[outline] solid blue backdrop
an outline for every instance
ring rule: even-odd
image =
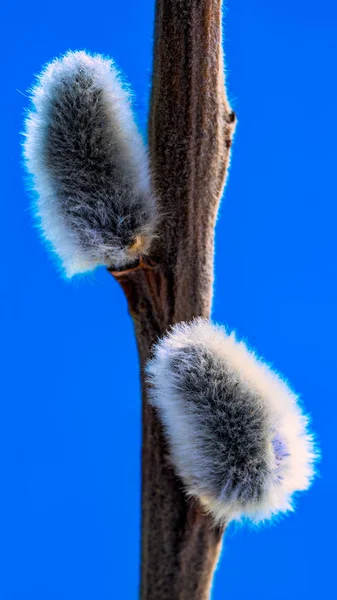
[[[137,357],[132,325],[121,290],[104,269],[70,284],[59,278],[33,227],[24,186],[19,134],[28,100],[25,92],[44,63],[68,49],[85,49],[113,56],[134,87],[139,125],[146,131],[152,52],[153,0],[101,1],[90,3],[62,1],[55,3],[17,1],[2,8],[1,64],[2,206],[1,246],[2,268],[1,352],[2,390],[0,426],[1,496],[0,517],[0,595],[3,600],[87,600],[136,599],[139,579],[140,511],[140,405]],[[332,597],[334,576],[337,411],[335,374],[336,300],[336,245],[337,79],[337,4],[332,0],[286,0],[277,3],[264,0],[227,0],[225,34],[228,92],[239,119],[233,150],[230,174],[216,233],[216,277],[213,318],[232,327],[289,378],[311,414],[323,453],[319,476],[310,491],[299,498],[297,511],[275,525],[258,529],[229,527],[214,584],[213,599],[298,600]]]

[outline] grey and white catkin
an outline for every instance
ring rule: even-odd
[[[147,154],[132,115],[129,92],[122,84],[119,74],[112,60],[82,52],[69,52],[60,59],[56,59],[45,68],[32,91],[32,107],[26,119],[24,154],[28,171],[33,177],[33,188],[37,192],[36,213],[44,237],[58,256],[67,277],[90,270],[99,265],[120,268],[133,262],[148,250],[153,235],[156,219],[155,203],[150,189]]]
[[[228,335],[225,330],[201,318],[186,324],[178,324],[154,347],[153,357],[146,368],[150,385],[150,401],[158,410],[168,439],[172,461],[189,494],[197,497],[218,522],[246,517],[257,522],[292,509],[294,493],[306,489],[312,480],[316,455],[312,437],[308,430],[308,420],[301,410],[296,396],[280,377],[232,334]]]

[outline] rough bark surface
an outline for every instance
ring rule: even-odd
[[[188,499],[170,461],[161,426],[153,409],[147,402],[144,368],[154,342],[172,324],[198,316],[209,317],[212,299],[214,226],[219,202],[222,194],[235,120],[225,95],[221,30],[221,0],[157,0],[152,91],[149,124],[149,143],[153,186],[158,199],[162,218],[148,264],[114,275],[124,290],[134,325],[139,351],[143,392],[142,495],[142,557],[141,600],[206,600],[209,596],[212,578],[221,545],[222,530],[216,528],[195,500]]]

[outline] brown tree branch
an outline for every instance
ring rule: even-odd
[[[221,543],[222,531],[215,527],[196,501],[188,499],[170,461],[161,426],[153,409],[147,402],[144,368],[154,342],[172,324],[198,316],[209,317],[212,297],[214,225],[224,183],[235,119],[227,101],[224,86],[221,29],[221,0],[157,0],[152,94],[149,124],[149,140],[153,186],[159,201],[162,217],[151,257],[152,265],[114,274],[124,290],[134,324],[139,351],[143,392],[142,507],[142,561],[141,600],[207,600]]]

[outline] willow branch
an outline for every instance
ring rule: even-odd
[[[157,0],[152,96],[149,123],[150,169],[147,154],[133,118],[128,93],[112,60],[82,52],[70,52],[48,64],[37,78],[25,124],[24,158],[37,196],[34,207],[43,236],[58,259],[67,278],[105,264],[122,286],[133,319],[140,358],[143,399],[142,494],[142,563],[141,594],[142,600],[207,600],[226,523],[244,516],[258,522],[293,508],[293,494],[308,488],[314,476],[317,453],[306,415],[301,410],[297,397],[284,380],[232,334],[210,323],[213,276],[214,225],[225,179],[235,119],[225,95],[221,31],[221,0]]]
[[[149,140],[153,186],[159,202],[162,217],[151,256],[150,268],[142,268],[114,274],[124,290],[134,324],[140,359],[143,395],[142,498],[142,556],[141,599],[146,600],[203,600],[208,599],[213,573],[221,544],[222,530],[215,527],[196,501],[187,498],[171,463],[161,427],[153,408],[147,402],[147,391],[144,379],[144,368],[154,342],[172,324],[198,316],[209,317],[212,297],[214,224],[224,184],[235,118],[226,98],[224,83],[221,29],[221,0],[157,0],[152,91],[149,125]]]

